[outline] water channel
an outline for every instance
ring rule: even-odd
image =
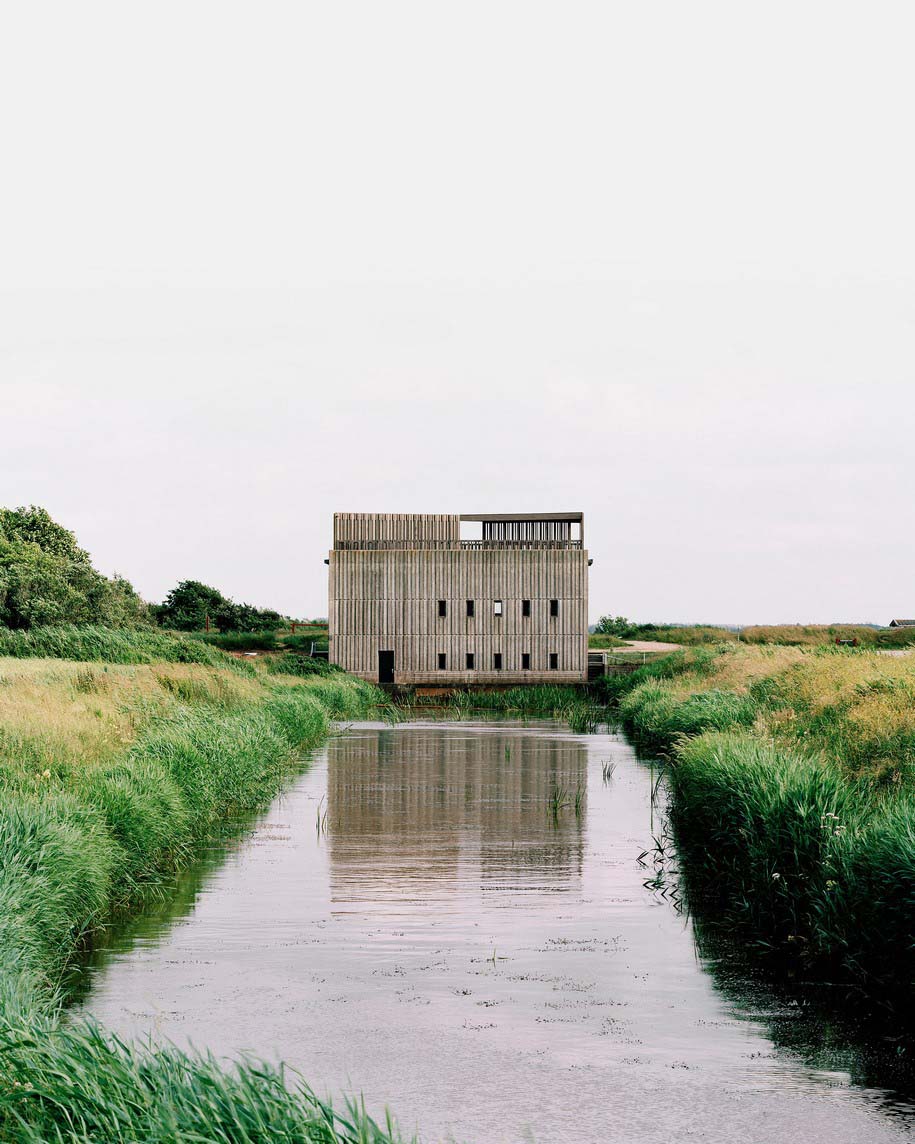
[[[77,1012],[87,1012],[118,1033],[289,1062],[321,1094],[362,1094],[375,1115],[390,1106],[406,1135],[417,1131],[425,1144],[445,1140],[482,1144],[678,1141],[859,1144],[906,1139],[915,1131],[912,1105],[864,1066],[858,1049],[724,964],[699,956],[691,921],[648,882],[652,872],[639,862],[663,816],[663,791],[652,801],[653,772],[618,734],[577,735],[556,724],[464,721],[354,725],[315,754],[310,767],[244,835],[218,844],[181,877],[169,898],[112,933],[87,966]],[[554,813],[550,798],[558,787],[568,792],[568,804]]]

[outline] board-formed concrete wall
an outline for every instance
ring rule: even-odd
[[[587,679],[588,551],[571,544],[499,541],[461,548],[457,516],[452,527],[440,516],[378,524],[373,521],[349,522],[356,514],[350,514],[345,527],[335,527],[337,542],[345,545],[330,551],[329,606],[330,660],[368,680],[378,680],[378,651],[393,651],[395,682],[406,684],[577,682]],[[366,529],[368,548],[356,548],[356,527]],[[466,654],[474,654],[474,670],[466,670]],[[425,520],[431,521],[429,541],[422,536]],[[523,615],[522,600],[530,600],[530,616]],[[523,654],[530,655],[530,669],[522,670]],[[438,656],[446,655],[446,670],[438,669]],[[502,656],[502,670],[493,667],[496,653]],[[467,600],[473,600],[473,617],[467,615]],[[396,528],[408,529],[406,537],[395,536]],[[440,600],[445,600],[446,616],[439,615]],[[550,669],[550,655],[556,655],[558,667]],[[552,600],[558,601],[556,615],[550,614]],[[392,547],[402,539],[413,547]],[[497,614],[496,601],[501,601],[501,614]]]

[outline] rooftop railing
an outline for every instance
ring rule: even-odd
[[[516,540],[495,540],[485,539],[463,540],[420,540],[416,539],[402,540],[395,539],[375,540],[360,540],[339,540],[335,546],[335,550],[354,550],[365,551],[388,550],[510,550],[526,549],[547,550],[580,550],[583,543],[579,540],[546,540],[538,539]]]

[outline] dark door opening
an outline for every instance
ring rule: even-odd
[[[378,683],[394,683],[394,652],[391,650],[379,650],[378,655]]]

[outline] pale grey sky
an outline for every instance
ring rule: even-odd
[[[743,622],[877,620],[915,611],[915,548],[910,509],[915,478],[915,164],[911,145],[913,8],[908,3],[579,3],[103,4],[9,5],[0,44],[0,414],[0,504],[41,503],[77,533],[103,570],[125,573],[150,600],[184,577],[205,579],[237,598],[299,614],[326,614],[325,555],[333,510],[420,511],[585,510],[592,566],[592,616]]]

